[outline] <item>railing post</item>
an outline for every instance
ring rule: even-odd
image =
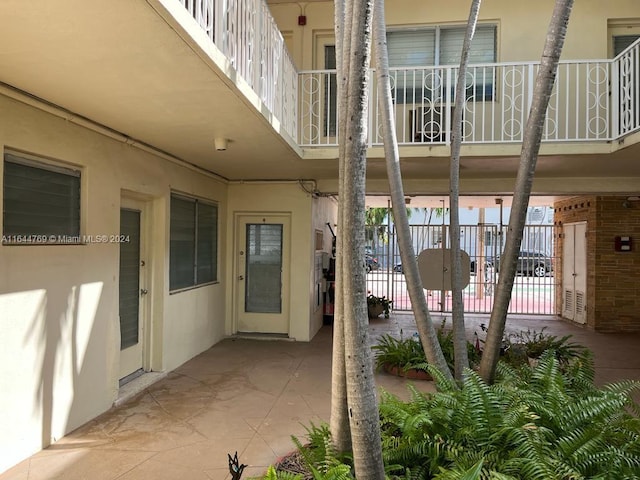
[[[374,108],[373,110],[374,102],[374,95],[375,91],[374,86],[374,81],[376,77],[373,69],[369,68],[368,72],[369,78],[369,110],[368,143],[368,147],[371,147],[373,143],[374,133],[373,127],[377,122],[374,123]],[[336,131],[338,131],[337,124],[336,126]]]
[[[451,120],[452,110],[455,106],[455,102],[459,100],[452,97],[452,67],[446,67],[445,74],[445,95],[444,114],[443,118],[444,122],[443,126],[445,134],[445,145],[451,145]]]
[[[618,65],[620,60],[616,59],[610,63],[611,73],[610,77],[611,79],[611,117],[610,121],[612,126],[611,133],[611,139],[617,139],[620,135],[620,127],[619,123],[620,117],[620,81]]]

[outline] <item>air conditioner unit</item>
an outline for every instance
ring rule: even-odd
[[[421,107],[410,111],[410,121],[413,141],[424,143],[442,142],[445,140],[444,117],[444,108],[442,104],[425,107]]]

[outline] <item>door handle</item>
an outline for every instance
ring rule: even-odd
[[[238,275],[238,280],[244,280],[244,278],[241,274],[239,277]]]
[[[143,296],[148,294],[148,290],[146,289],[140,289],[140,295]]]

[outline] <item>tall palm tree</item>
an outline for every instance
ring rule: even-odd
[[[333,329],[332,374],[330,428],[332,440],[337,451],[342,452],[347,452],[351,450],[351,440],[349,424],[345,361],[344,312],[343,266],[343,235],[344,231],[343,218],[343,209],[339,207],[336,244],[336,266],[335,305]],[[337,101],[338,114],[337,118],[338,138],[344,139],[346,134],[346,97],[341,93],[346,87],[346,81],[343,48],[344,44],[350,45],[351,28],[346,28],[346,19],[351,18],[350,9],[353,3],[343,0],[335,0],[335,26],[336,48],[337,85],[338,90]],[[340,141],[338,159],[339,173],[338,177],[339,183],[338,191],[339,197],[344,189],[344,171],[345,143]]]
[[[339,103],[342,116],[339,120],[341,135],[339,179],[339,227],[340,295],[344,350],[344,369],[346,376],[346,393],[353,459],[357,478],[364,480],[383,480],[385,476],[382,452],[377,398],[373,369],[373,359],[369,341],[366,296],[366,274],[362,262],[364,253],[365,207],[365,194],[368,98],[368,75],[371,45],[372,0],[357,0],[347,3],[341,27],[342,42],[337,56],[341,61]]]
[[[382,207],[370,207],[365,211],[366,238],[367,242],[375,242],[378,240],[384,241],[386,232],[386,228],[383,222],[389,213],[389,209]]]
[[[489,324],[484,353],[480,364],[480,374],[486,382],[493,382],[501,344],[505,328],[507,312],[516,273],[518,256],[522,240],[527,211],[549,100],[554,86],[557,70],[572,6],[574,0],[556,0],[545,43],[540,65],[535,82],[532,102],[525,130],[509,222],[506,243],[501,262],[500,274]]]
[[[419,273],[411,238],[408,218],[404,202],[404,193],[400,169],[397,139],[395,133],[395,122],[393,114],[389,69],[384,8],[384,0],[375,0],[375,18],[373,35],[375,44],[376,67],[380,100],[380,106],[383,122],[383,134],[385,155],[395,223],[403,268],[420,339],[428,362],[437,367],[449,379],[451,375],[438,342],[436,332],[427,305]]]
[[[455,105],[453,115],[453,123],[450,170],[450,238],[451,260],[452,315],[453,333],[455,378],[460,381],[463,375],[464,369],[469,367],[464,315],[460,235],[459,200],[460,154],[462,138],[462,115],[466,101],[466,77],[469,54],[478,18],[481,0],[472,0],[471,6],[462,49],[455,94]]]

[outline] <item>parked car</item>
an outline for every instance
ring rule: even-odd
[[[370,255],[366,254],[365,257],[365,261],[366,269],[367,273],[379,269],[379,264],[377,259]]]
[[[553,263],[552,258],[541,252],[529,251],[520,251],[517,263],[517,273],[530,276],[543,277],[553,272]],[[487,257],[486,261],[487,265],[494,266],[497,273],[500,269],[500,258]]]

